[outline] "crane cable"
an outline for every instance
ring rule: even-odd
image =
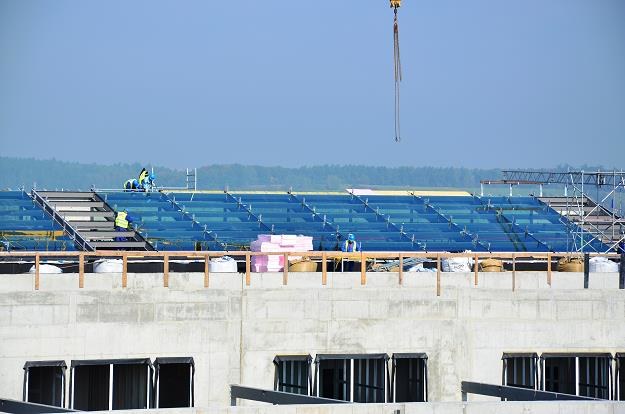
[[[400,83],[402,79],[402,75],[400,58],[399,39],[398,19],[397,15],[398,4],[394,4],[394,69],[395,91],[394,112],[395,134],[395,142],[401,142],[400,129]]]

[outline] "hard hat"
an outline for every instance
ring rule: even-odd
[[[349,235],[348,233],[348,240],[351,241],[355,241],[355,237],[354,234],[350,233]]]
[[[149,179],[153,181],[154,180],[156,180],[156,175],[152,173],[152,174],[149,175]]]

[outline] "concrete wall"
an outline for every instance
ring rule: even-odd
[[[41,275],[40,291],[34,291],[33,275],[0,275],[0,389],[4,398],[22,399],[22,365],[29,360],[63,359],[69,363],[73,359],[193,356],[196,362],[196,407],[229,405],[229,383],[271,389],[273,385],[273,356],[281,354],[426,352],[428,356],[430,401],[460,401],[460,380],[496,383],[501,382],[501,357],[503,352],[625,352],[625,292],[618,290],[618,274],[591,274],[590,289],[583,290],[583,273],[553,273],[552,287],[547,286],[546,272],[516,272],[515,291],[512,291],[512,273],[480,274],[478,287],[474,286],[473,274],[442,274],[441,297],[436,297],[436,273],[405,273],[403,285],[399,285],[397,273],[368,273],[366,286],[360,285],[360,273],[328,274],[328,284],[322,287],[320,274],[290,273],[287,286],[282,284],[282,274],[252,274],[251,286],[246,286],[241,274],[210,274],[210,288],[203,288],[203,274],[170,274],[169,288],[162,287],[162,274],[128,274],[128,288],[122,288],[120,274],[86,274],[85,287],[79,290],[77,274]]]
[[[234,407],[217,409],[212,407],[208,409],[176,409],[158,410],[159,413],[168,414],[202,414],[210,412],[216,414],[501,414],[555,414],[559,413],[592,414],[620,414],[625,413],[625,402],[574,402],[570,401],[550,402],[511,402],[427,403],[392,404],[311,405],[273,406],[265,405],[250,407]],[[126,413],[139,414],[145,414],[147,410],[131,410]]]

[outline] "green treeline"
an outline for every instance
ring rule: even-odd
[[[360,188],[422,188],[426,187],[471,188],[479,187],[480,179],[489,178],[493,179],[500,178],[500,171],[492,169],[445,168],[425,167],[398,167],[394,168],[351,165],[331,165],[291,168],[254,166],[232,164],[228,165],[212,165],[198,168],[198,189],[221,189],[227,188],[242,190],[286,190],[290,188],[301,191],[326,190],[342,190],[349,187]],[[0,157],[0,189],[23,187],[29,189],[33,187],[49,189],[74,189],[87,190],[93,186],[97,188],[121,188],[125,179],[136,178],[143,165],[137,164],[116,164],[110,165],[86,164],[53,160],[46,160]],[[155,166],[159,186],[174,187],[185,187],[185,171]]]

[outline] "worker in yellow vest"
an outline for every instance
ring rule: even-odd
[[[134,220],[133,219],[126,210],[122,211],[116,213],[114,225],[116,232],[125,232],[130,230],[131,224]],[[124,237],[115,237],[115,241],[125,241],[128,240]]]
[[[143,168],[140,173],[138,177],[138,183],[139,187],[137,188],[143,189],[145,184],[145,180],[148,178],[149,172],[146,170],[148,169]]]

